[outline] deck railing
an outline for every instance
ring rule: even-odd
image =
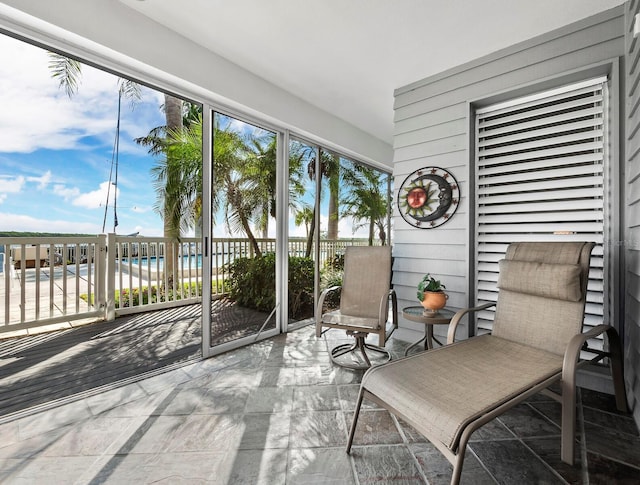
[[[201,238],[184,238],[177,242],[159,237],[122,236],[110,234],[84,237],[21,238],[0,237],[0,314],[3,318],[0,333],[27,330],[31,328],[89,319],[111,319],[121,315],[189,304],[201,301],[203,292],[202,254],[203,250]],[[240,257],[255,257],[255,251],[249,240],[240,238],[215,238],[211,241],[212,295],[222,295],[227,291],[229,278],[228,264]],[[320,242],[320,264],[352,245],[367,245],[367,240],[354,238]],[[290,238],[288,248],[289,256],[305,256],[307,248],[306,238]],[[256,239],[261,253],[275,252],[276,245],[275,239]]]
[[[0,303],[0,312],[5,320],[0,330],[5,332],[67,321],[72,314],[78,318],[100,318],[105,311],[106,236],[100,235],[91,237],[17,238],[0,237],[0,250],[3,254],[3,265],[1,270],[0,287],[3,291]]]

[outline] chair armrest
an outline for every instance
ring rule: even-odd
[[[448,328],[447,337],[447,345],[455,342],[455,333],[458,325],[460,321],[464,315],[471,312],[475,312],[489,308],[497,304],[494,302],[489,302],[475,307],[467,308],[459,310],[454,316],[451,321]]]
[[[569,342],[565,350],[563,363],[562,378],[563,383],[567,383],[570,388],[575,388],[575,384],[576,372],[578,367],[580,351],[587,340],[609,331],[612,327],[608,325],[602,324],[593,328],[586,332],[574,335]]]
[[[580,351],[585,342],[591,338],[596,337],[613,327],[606,325],[599,325],[586,332],[577,334],[572,337],[564,352],[564,359],[562,363],[562,380],[569,380],[573,379],[578,368],[578,360],[580,356]]]
[[[398,326],[398,315],[397,298],[395,290],[390,289],[387,295],[384,296],[381,300],[379,310],[379,323],[381,327],[386,325],[388,318],[388,301],[391,297],[392,311],[392,329],[387,336],[390,336],[393,332]]]
[[[319,324],[322,318],[322,310],[326,296],[330,293],[337,290],[342,287],[337,285],[327,288],[323,290],[319,297],[318,302],[316,314],[316,323]]]

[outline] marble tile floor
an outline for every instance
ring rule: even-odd
[[[351,456],[344,451],[362,372],[332,366],[327,350],[340,343],[344,333],[333,329],[318,340],[309,326],[300,330],[186,366],[138,382],[0,425],[0,483],[7,484],[205,484],[449,484],[451,467],[437,450],[407,425],[382,409],[365,402]],[[538,396],[476,431],[466,455],[462,484],[636,484],[640,482],[640,438],[632,418],[616,412],[612,397],[580,389],[578,428],[581,436],[578,465],[571,467],[559,461],[559,404]],[[391,340],[388,344],[396,358],[402,355],[408,343]]]

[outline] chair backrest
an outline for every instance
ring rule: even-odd
[[[343,280],[340,301],[340,313],[348,316],[378,318],[381,299],[389,293],[391,282],[391,246],[348,246],[345,251]]]
[[[595,244],[586,242],[548,242],[524,243],[510,243],[504,260],[500,261],[498,288],[499,292],[492,334],[496,336],[528,345],[562,355],[571,337],[582,331],[591,251]]]

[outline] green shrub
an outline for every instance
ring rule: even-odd
[[[230,297],[242,306],[267,313],[271,312],[276,305],[275,282],[275,254],[267,253],[260,257],[252,258],[238,258],[228,265],[230,277],[229,282]],[[295,319],[313,312],[314,262],[309,258],[289,256],[289,316]]]
[[[289,315],[293,318],[305,318],[313,316],[313,310],[314,302],[313,298],[314,290],[314,264],[313,259],[309,258],[291,256],[289,259],[289,282],[288,287]]]
[[[325,270],[334,272],[338,272],[342,273],[344,270],[344,253],[338,253],[332,257],[327,259],[324,264]]]
[[[321,291],[327,288],[335,286],[341,286],[343,279],[343,270],[338,270],[328,269],[322,272],[320,286],[321,284]],[[328,294],[325,299],[323,311],[330,311],[339,308],[341,291],[340,289],[339,289]]]
[[[175,297],[172,289],[169,290],[167,298],[163,289],[158,292],[157,285],[152,285],[150,291],[148,286],[143,286],[141,293],[139,288],[116,290],[114,297],[116,308],[122,308],[129,307],[131,302],[131,296],[133,300],[132,306],[140,306],[140,295],[142,292],[142,305],[146,305],[150,303],[179,300],[183,298],[190,298],[202,295],[202,281],[197,282],[187,282],[182,284],[182,295],[179,286],[176,288]],[[218,286],[218,291],[215,293],[220,293],[222,289],[222,282],[212,281],[212,291]],[[87,294],[81,294],[79,297],[85,301],[89,300]],[[91,294],[91,304],[95,303],[95,294]]]

